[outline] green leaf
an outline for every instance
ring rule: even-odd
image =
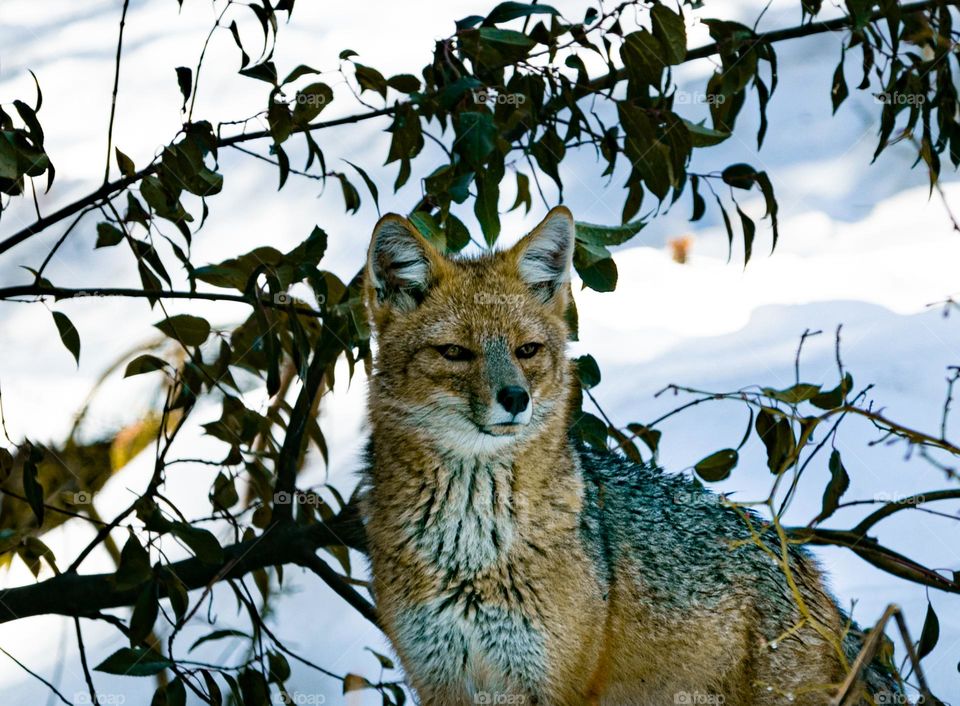
[[[309,85],[297,92],[291,120],[300,125],[305,125],[309,123],[323,111],[333,100],[333,91],[326,83],[318,82]]]
[[[577,239],[575,245],[573,264],[585,286],[600,292],[606,292],[613,291],[616,287],[618,276],[616,265],[608,250],[603,245],[597,245]]]
[[[303,76],[311,74],[320,74],[321,72],[307,65],[301,64],[291,71],[281,83],[281,85],[285,85],[294,81]]]
[[[184,314],[172,316],[153,325],[166,335],[188,346],[196,346],[205,342],[210,333],[210,324],[202,318]]]
[[[368,647],[363,648],[370,652],[378,661],[383,668],[390,670],[395,668],[394,661],[382,654],[373,650]]]
[[[530,191],[530,180],[527,175],[519,171],[516,172],[517,190],[517,195],[514,203],[508,211],[512,211],[518,208],[522,205],[525,207],[525,214],[529,214],[532,204],[532,199]]]
[[[192,652],[197,647],[207,642],[218,640],[229,637],[250,638],[249,634],[233,629],[220,629],[212,632],[199,638],[189,647],[188,652]]]
[[[267,61],[260,64],[241,69],[239,73],[245,76],[266,82],[272,85],[276,85],[278,76],[275,65],[272,61]]]
[[[917,649],[917,655],[918,659],[922,659],[930,653],[935,647],[939,639],[940,630],[938,617],[929,601],[926,615]]]
[[[651,13],[653,35],[660,43],[664,49],[668,63],[676,65],[682,63],[686,56],[687,50],[686,46],[687,42],[683,17],[664,5],[658,3],[653,6]]]
[[[758,176],[757,170],[749,164],[742,163],[738,163],[729,166],[723,170],[721,176],[723,181],[732,187],[745,190],[751,189]]]
[[[134,606],[129,625],[129,632],[128,636],[132,647],[135,647],[150,635],[159,613],[159,599],[158,586],[155,581],[150,581],[141,591]]]
[[[125,154],[119,148],[115,147],[115,155],[118,167],[120,170],[122,175],[126,177],[132,177],[136,171],[133,161]]]
[[[288,680],[291,675],[291,670],[286,659],[281,653],[272,650],[268,652],[268,670],[270,681],[281,684]]]
[[[474,212],[480,224],[484,239],[488,246],[492,246],[496,241],[499,235],[501,226],[498,212],[499,190],[499,175],[487,170],[476,173],[477,196],[474,206]]]
[[[637,423],[631,423],[627,425],[629,431],[641,439],[654,455],[657,453],[662,433],[660,430],[652,429],[645,425]]]
[[[604,421],[590,413],[581,412],[571,429],[574,438],[578,438],[584,443],[594,448],[601,449],[606,449],[606,444],[608,427]]]
[[[384,98],[386,98],[387,90],[387,82],[383,75],[376,69],[360,64],[355,64],[355,76],[361,88],[361,91],[372,90],[378,93]]]
[[[596,387],[601,382],[601,373],[598,365],[595,359],[591,355],[587,354],[574,359],[577,373],[580,384],[583,389],[590,389]]]
[[[711,482],[718,482],[726,479],[737,464],[739,456],[737,451],[733,449],[723,449],[712,454],[699,461],[694,467],[695,472],[706,481]]]
[[[124,377],[128,377],[164,369],[168,366],[167,362],[155,356],[148,354],[143,354],[131,361],[127,366],[125,370]]]
[[[796,443],[790,422],[779,413],[764,407],[757,415],[755,423],[756,432],[766,447],[768,458],[768,469],[775,474],[780,474],[788,468],[787,462],[791,457],[796,447]]]
[[[620,54],[630,80],[642,85],[650,85],[659,89],[663,72],[666,66],[664,59],[666,54],[660,42],[646,29],[641,29],[626,36],[620,50]]]
[[[838,507],[840,499],[849,487],[849,477],[842,463],[840,452],[834,448],[831,454],[828,465],[831,474],[831,478],[824,492],[822,502],[822,509],[815,522],[821,522],[834,514]]]
[[[149,555],[134,535],[130,534],[121,551],[120,561],[116,572],[113,578],[113,582],[118,589],[126,589],[141,585],[152,577],[152,570]]]
[[[842,52],[840,60],[835,70],[832,81],[831,90],[831,94],[832,112],[835,114],[840,106],[849,95],[849,91],[844,74],[844,58],[845,52]]]
[[[691,142],[693,146],[698,148],[712,146],[720,143],[729,138],[731,133],[713,129],[708,127],[702,123],[693,123],[685,119],[681,119],[690,134]]]
[[[756,229],[754,221],[745,214],[738,206],[737,211],[741,221],[744,239],[744,266],[751,260],[753,242],[755,237]]]
[[[645,227],[646,223],[640,219],[632,222],[617,226],[608,226],[579,222],[575,222],[576,238],[586,243],[607,247],[619,245],[629,240]]]
[[[180,677],[176,677],[171,683],[159,687],[155,693],[150,706],[186,706],[186,690]]]
[[[798,404],[816,397],[820,392],[820,386],[806,383],[800,383],[784,390],[778,390],[767,387],[762,388],[763,394],[767,396],[789,404]]]
[[[355,164],[345,159],[344,161],[359,173],[374,200],[375,206],[379,217],[380,214],[379,203],[379,195],[377,186],[365,171]]]
[[[494,150],[497,133],[492,114],[486,111],[465,111],[457,115],[456,124],[456,139],[454,145],[455,152],[461,156],[467,164],[474,169],[481,169],[488,155]]]
[[[495,7],[487,16],[483,23],[490,25],[504,23],[517,18],[524,17],[528,17],[534,14],[542,14],[559,15],[559,12],[554,8],[550,6],[530,3],[510,2],[502,2]]]
[[[115,652],[93,669],[110,674],[129,676],[151,676],[175,666],[173,662],[150,649],[139,647],[123,648]]]
[[[190,97],[192,88],[192,69],[180,66],[175,68],[178,84],[183,100],[181,110],[185,112],[187,104]]]
[[[346,176],[338,173],[337,177],[340,183],[346,211],[354,214],[359,210],[361,203],[359,193]]]
[[[73,356],[79,366],[80,345],[80,339],[76,329],[68,317],[61,312],[53,311],[52,315],[60,337],[64,345]]]
[[[821,409],[828,410],[834,409],[843,405],[845,401],[846,396],[853,387],[853,377],[847,372],[840,384],[834,389],[817,394],[810,400],[813,405]]]
[[[398,74],[388,79],[387,84],[390,88],[406,94],[411,94],[420,90],[421,86],[420,80],[415,76],[411,74]]]
[[[765,200],[766,208],[766,216],[771,219],[771,223],[773,235],[772,249],[775,249],[779,239],[778,218],[778,203],[775,196],[772,184],[766,172],[759,172],[757,175],[757,184],[759,185]]]
[[[431,215],[423,211],[416,211],[409,215],[409,220],[425,238],[433,244],[436,248],[442,252],[446,250],[445,235]]]
[[[460,251],[470,243],[470,235],[468,230],[461,220],[452,214],[448,215],[444,230],[445,234],[445,241],[447,252],[454,253]]]
[[[184,542],[202,562],[210,564],[221,564],[224,559],[223,550],[216,538],[211,532],[182,522],[171,522],[169,531]]]
[[[123,231],[111,223],[97,223],[97,244],[93,247],[102,248],[107,248],[120,243],[123,239]]]
[[[38,464],[42,457],[42,452],[36,447],[31,445],[29,454],[24,463],[22,474],[22,479],[24,494],[37,520],[37,526],[42,528],[44,517],[44,505],[45,491],[38,479]]]

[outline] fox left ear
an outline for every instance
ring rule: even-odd
[[[407,219],[395,214],[388,214],[382,218],[375,227],[369,247],[366,274],[367,299],[376,317],[392,309],[399,311],[410,311],[420,304],[437,275],[442,257],[417,231]]]
[[[518,273],[523,281],[546,303],[556,299],[565,308],[575,241],[575,224],[572,214],[566,207],[559,206],[552,209],[539,225],[517,243],[512,250],[516,253]]]

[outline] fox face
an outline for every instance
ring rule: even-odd
[[[569,279],[575,232],[571,213],[562,206],[551,211],[541,224],[509,250],[470,258],[447,258],[426,241],[405,218],[387,215],[375,227],[368,255],[365,294],[378,345],[371,395],[375,414],[386,415],[432,445],[438,452],[466,456],[497,452],[532,438],[555,415],[564,413],[568,399],[570,374],[565,352],[569,331],[564,316],[570,297]]]

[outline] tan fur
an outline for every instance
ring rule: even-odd
[[[410,240],[429,262],[429,294],[413,308],[393,305],[375,291],[373,270],[368,270],[366,297],[380,346],[369,396],[373,459],[365,510],[376,597],[382,621],[423,704],[441,706],[474,703],[461,686],[452,686],[414,666],[425,662],[424,647],[410,647],[411,615],[449,599],[466,626],[481,608],[525,617],[534,635],[543,636],[546,659],[540,705],[710,703],[697,698],[722,698],[725,705],[826,704],[830,685],[840,681],[843,666],[833,647],[807,626],[772,651],[757,626],[765,606],[749,580],[730,586],[714,608],[693,606],[683,612],[661,607],[645,582],[643,570],[628,559],[621,560],[608,587],[584,543],[578,526],[585,493],[579,462],[567,439],[574,378],[566,357],[568,284],[546,300],[517,275],[521,256],[542,233],[534,231],[512,249],[473,260],[450,260],[441,256],[400,216],[388,216],[378,225],[410,230]],[[516,360],[536,410],[549,409],[536,428],[493,457],[507,460],[483,477],[489,485],[468,488],[489,511],[509,518],[509,536],[495,538],[501,550],[495,560],[470,566],[443,564],[449,545],[428,553],[412,537],[442,521],[443,506],[458,489],[456,462],[436,443],[436,420],[445,400],[463,400],[464,414],[480,418],[486,405],[496,405],[480,360],[456,365],[441,358],[433,347],[451,343],[473,347],[502,338],[511,350],[535,339],[544,348],[530,360]],[[814,566],[801,560],[792,567],[813,615],[838,633],[841,619]],[[471,684],[504,683],[503,669],[490,662],[498,655],[473,649],[465,651],[463,670]],[[552,212],[548,218],[571,218],[565,209]],[[371,243],[370,268],[381,264]],[[532,698],[519,683],[509,686]],[[438,644],[447,638],[436,632]]]

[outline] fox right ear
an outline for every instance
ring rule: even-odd
[[[407,219],[396,214],[386,214],[375,226],[368,252],[366,275],[370,305],[375,311],[384,307],[390,307],[402,311],[410,311],[421,303],[435,275],[437,255],[432,246],[421,236]]]

